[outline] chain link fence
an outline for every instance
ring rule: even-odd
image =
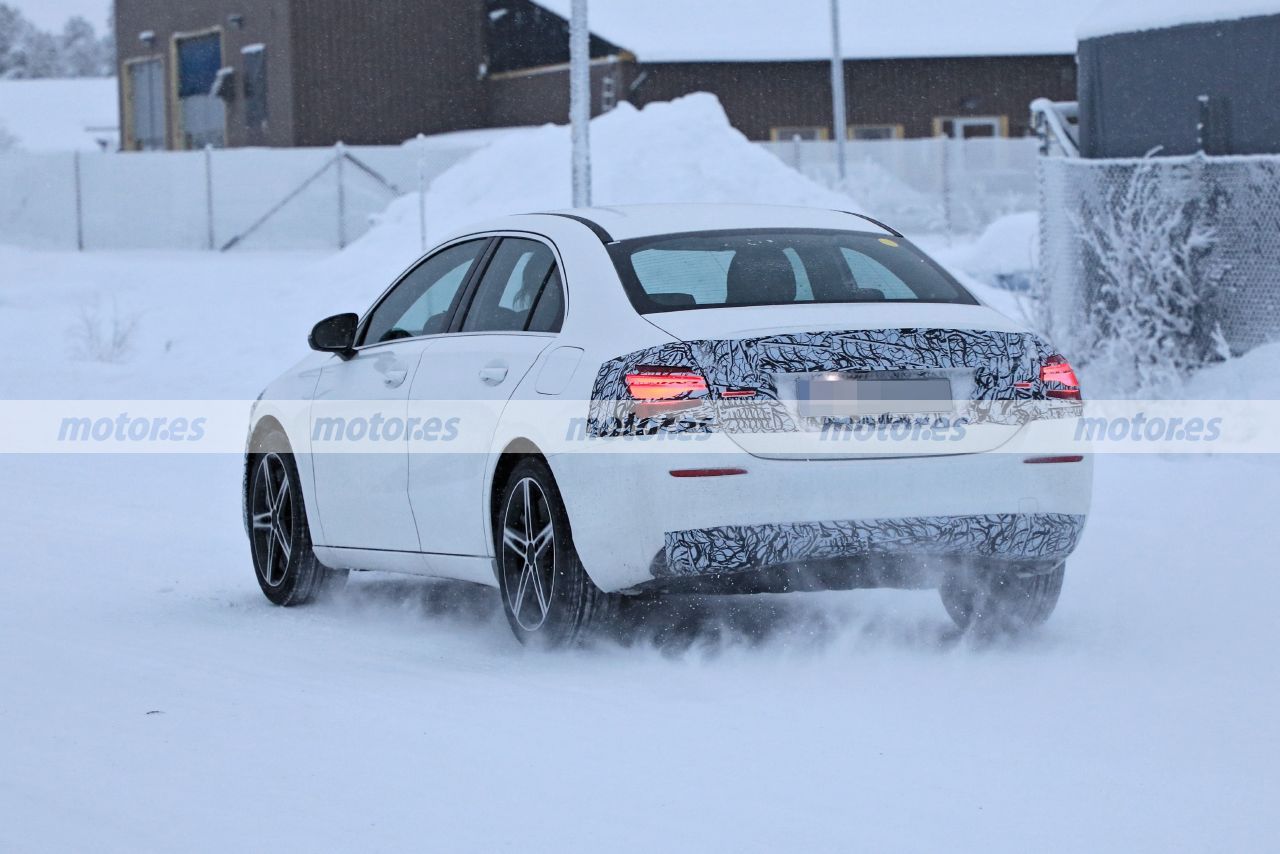
[[[0,155],[0,243],[55,250],[152,249],[306,249],[339,248],[361,236],[395,196],[416,191],[478,148],[479,143],[442,143],[423,138],[398,146],[376,146],[282,149],[209,149],[202,151],[127,153],[42,153],[6,152]]]
[[[1037,197],[1036,166],[1040,142],[1034,138],[961,138],[936,137],[915,139],[851,140],[846,143],[847,178],[839,181],[835,141],[782,141],[762,144],[783,161],[818,183],[849,195],[860,209],[904,231],[917,234],[940,234],[952,237],[974,236],[1002,215],[1035,210]]]
[[[1214,359],[1240,353],[1280,337],[1280,156],[1192,157],[1107,160],[1043,157],[1038,168],[1040,223],[1040,323],[1061,347],[1082,361],[1105,358],[1139,373],[1182,372]]]
[[[176,152],[114,153],[0,153],[0,243],[48,249],[307,249],[340,247],[360,236],[394,196],[415,191],[477,149],[484,141],[437,140],[427,137],[396,146],[277,149],[227,149]],[[1036,209],[1036,139],[953,139],[852,140],[848,142],[848,179],[837,179],[834,141],[760,143],[763,147],[813,180],[850,196],[850,204],[912,234],[975,235],[1002,215]]]

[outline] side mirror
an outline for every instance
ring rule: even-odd
[[[332,316],[321,321],[314,326],[307,340],[312,349],[323,352],[333,352],[346,359],[354,355],[354,345],[359,319],[355,313],[345,313]]]

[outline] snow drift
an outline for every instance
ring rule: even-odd
[[[730,124],[718,100],[711,94],[699,93],[637,109],[626,102],[591,123],[593,166],[593,202],[597,205],[686,202],[778,204],[857,209],[848,196],[827,189],[789,168],[773,155],[751,143]],[[537,128],[512,131],[439,176],[425,193],[428,246],[460,226],[498,216],[571,207],[570,135],[568,126],[549,125]],[[394,201],[373,229],[334,260],[330,268],[335,275],[365,277],[377,270],[385,283],[420,253],[419,196],[414,193]]]

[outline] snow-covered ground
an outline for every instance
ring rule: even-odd
[[[934,593],[879,591],[672,602],[615,639],[559,654],[523,650],[508,634],[495,593],[483,588],[373,574],[357,577],[338,601],[289,611],[270,606],[256,589],[240,517],[238,458],[226,456],[0,456],[0,532],[6,545],[0,600],[0,851],[281,849],[607,851],[1274,851],[1280,843],[1277,646],[1274,508],[1280,504],[1280,462],[1272,458],[1099,458],[1095,509],[1052,622],[1030,639],[984,646],[956,637]],[[309,324],[332,311],[361,307],[386,283],[382,273],[324,255],[163,253],[41,254],[0,248],[0,339],[7,343],[0,398],[247,398],[302,352]],[[77,359],[86,325],[106,328],[114,319],[136,331],[118,364]],[[1245,395],[1267,372],[1225,365],[1212,381]]]

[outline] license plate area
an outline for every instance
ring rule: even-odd
[[[952,383],[948,377],[926,376],[905,377],[897,376],[855,375],[831,373],[795,377],[795,398],[798,415],[803,419],[882,419],[900,416],[921,416],[947,414],[955,411]]]

